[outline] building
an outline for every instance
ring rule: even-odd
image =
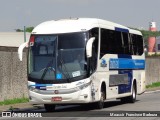
[[[0,32],[0,46],[11,47],[19,47],[23,42],[24,44],[24,33],[22,32]],[[28,41],[30,36],[30,33],[26,33],[26,41]]]
[[[155,49],[156,41],[156,37],[154,36],[150,36],[148,39],[148,54],[154,54],[152,53],[156,52],[156,47]],[[150,22],[149,26],[149,30],[153,32],[157,31],[156,24],[156,22]]]

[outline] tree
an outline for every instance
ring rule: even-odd
[[[16,32],[23,32],[23,30],[19,29],[15,29]]]
[[[142,30],[135,28],[130,28],[133,29],[138,30],[142,33],[144,40],[145,45],[148,46],[148,38],[151,37],[155,37],[160,36],[160,31],[153,31],[155,32],[147,30]]]
[[[31,31],[35,28],[33,27],[27,27],[26,30],[26,32],[33,32]]]
[[[34,28],[35,27],[26,27],[26,32],[30,32],[31,33]],[[19,29],[15,29],[16,32],[24,32],[24,30]]]

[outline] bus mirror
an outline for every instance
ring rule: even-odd
[[[27,48],[28,42],[24,42],[26,43],[21,44],[18,49],[18,56],[20,61],[22,61],[23,54],[23,50],[26,46]]]
[[[93,37],[89,39],[86,46],[86,52],[87,58],[93,57],[92,56],[92,46],[95,39],[95,37]]]
[[[147,52],[147,48],[145,46],[144,50],[145,54]]]

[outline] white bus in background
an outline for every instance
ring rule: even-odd
[[[46,111],[54,111],[56,105],[67,104],[84,104],[93,103],[95,107],[100,109],[104,107],[104,102],[110,99],[120,99],[123,101],[135,103],[137,93],[138,94],[142,94],[145,90],[145,58],[143,46],[143,40],[141,32],[129,28],[115,23],[99,19],[89,18],[77,18],[73,19],[66,19],[54,21],[49,21],[42,23],[33,29],[30,39],[26,44],[28,47],[28,80],[29,98],[31,104],[44,104]],[[22,52],[25,45],[24,43],[19,49],[19,55],[22,59]]]

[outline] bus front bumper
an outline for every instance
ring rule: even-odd
[[[86,88],[79,90],[78,90],[74,92],[62,94],[45,94],[45,91],[44,93],[40,92],[37,92],[29,90],[30,105],[31,104],[76,104],[87,103],[91,102],[93,98],[92,99],[91,92],[91,86],[87,86]],[[46,92],[48,92],[47,90]]]

